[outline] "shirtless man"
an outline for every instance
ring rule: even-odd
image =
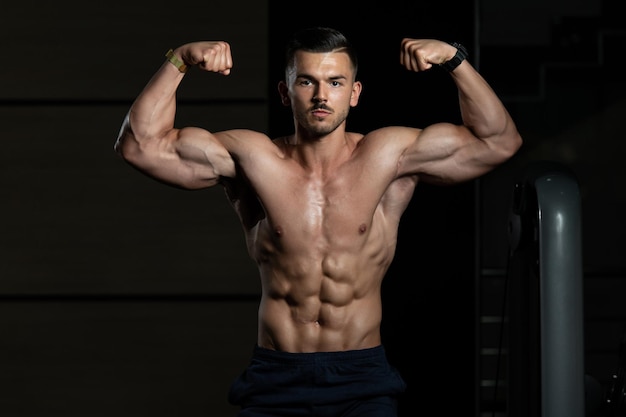
[[[358,65],[354,51],[343,34],[327,27],[302,30],[287,45],[285,79],[277,85],[282,102],[293,112],[294,134],[273,139],[260,132],[242,129],[213,132],[194,127],[175,128],[176,92],[188,68],[228,75],[233,65],[229,43],[220,40],[187,43],[168,53],[168,57],[135,101],[123,123],[115,149],[130,164],[159,181],[190,190],[222,185],[244,228],[249,255],[257,263],[262,284],[262,294],[258,314],[258,338],[250,365],[231,386],[230,402],[241,406],[240,416],[284,416],[299,415],[330,416],[395,416],[396,398],[406,387],[398,372],[387,363],[381,340],[381,282],[394,257],[399,223],[418,182],[450,184],[476,179],[509,159],[523,143],[510,115],[489,85],[465,58],[464,48],[433,39],[402,39],[399,62],[409,71],[420,72],[441,65],[448,70],[457,87],[463,124],[438,123],[424,128],[389,126],[364,134],[345,131],[349,110],[358,104],[362,86],[356,77]]]

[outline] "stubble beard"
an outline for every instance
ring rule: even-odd
[[[322,119],[315,118],[311,119],[311,115],[308,110],[305,112],[298,113],[298,120],[301,127],[313,138],[319,138],[328,135],[336,130],[347,118],[349,110],[345,110],[340,113],[333,113],[333,116],[337,116],[329,123],[319,123]],[[327,117],[323,119],[329,119]]]

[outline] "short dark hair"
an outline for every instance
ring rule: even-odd
[[[316,26],[302,29],[296,32],[287,43],[285,50],[285,67],[286,69],[293,65],[295,53],[300,50],[308,52],[319,53],[338,51],[346,53],[349,57],[356,75],[358,68],[358,60],[356,50],[343,33],[333,28]]]

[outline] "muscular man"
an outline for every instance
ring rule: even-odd
[[[399,62],[409,71],[420,72],[445,63],[458,89],[463,124],[437,123],[424,128],[389,126],[364,134],[345,131],[349,110],[358,104],[362,86],[357,79],[357,57],[346,37],[331,28],[311,28],[297,32],[287,45],[285,77],[277,86],[283,104],[292,108],[294,133],[273,139],[260,132],[243,129],[212,132],[196,127],[175,127],[176,91],[188,68],[228,75],[233,65],[229,43],[221,41],[190,42],[175,49],[136,99],[122,125],[115,149],[128,163],[161,182],[189,190],[222,185],[243,226],[249,254],[257,264],[263,289],[258,314],[258,338],[251,363],[231,387],[230,401],[241,406],[241,416],[348,415],[394,416],[397,397],[406,387],[398,372],[387,363],[381,340],[381,282],[395,254],[399,222],[419,182],[450,184],[475,179],[508,160],[523,143],[514,123],[496,94],[454,45],[434,39],[402,39]]]

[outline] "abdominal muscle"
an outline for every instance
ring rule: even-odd
[[[287,298],[276,298],[263,295],[259,309],[259,345],[266,348],[290,352],[325,352],[350,350],[367,348],[376,346],[380,344],[380,329],[381,311],[379,298],[373,297],[366,299],[352,300],[345,305],[337,306],[329,302],[322,302],[319,297],[311,296],[297,302],[289,302]]]
[[[316,252],[309,247],[302,258],[293,253],[279,255],[272,250],[260,265],[263,292],[259,308],[259,325],[258,344],[265,348],[290,352],[325,352],[363,349],[381,345],[380,326],[382,314],[380,291],[381,281],[389,263],[387,257],[382,255],[385,251],[376,245],[375,253],[379,256],[368,256],[368,251],[343,251],[336,247],[329,251],[317,252],[318,256],[311,254]],[[334,253],[331,258],[327,253]]]

